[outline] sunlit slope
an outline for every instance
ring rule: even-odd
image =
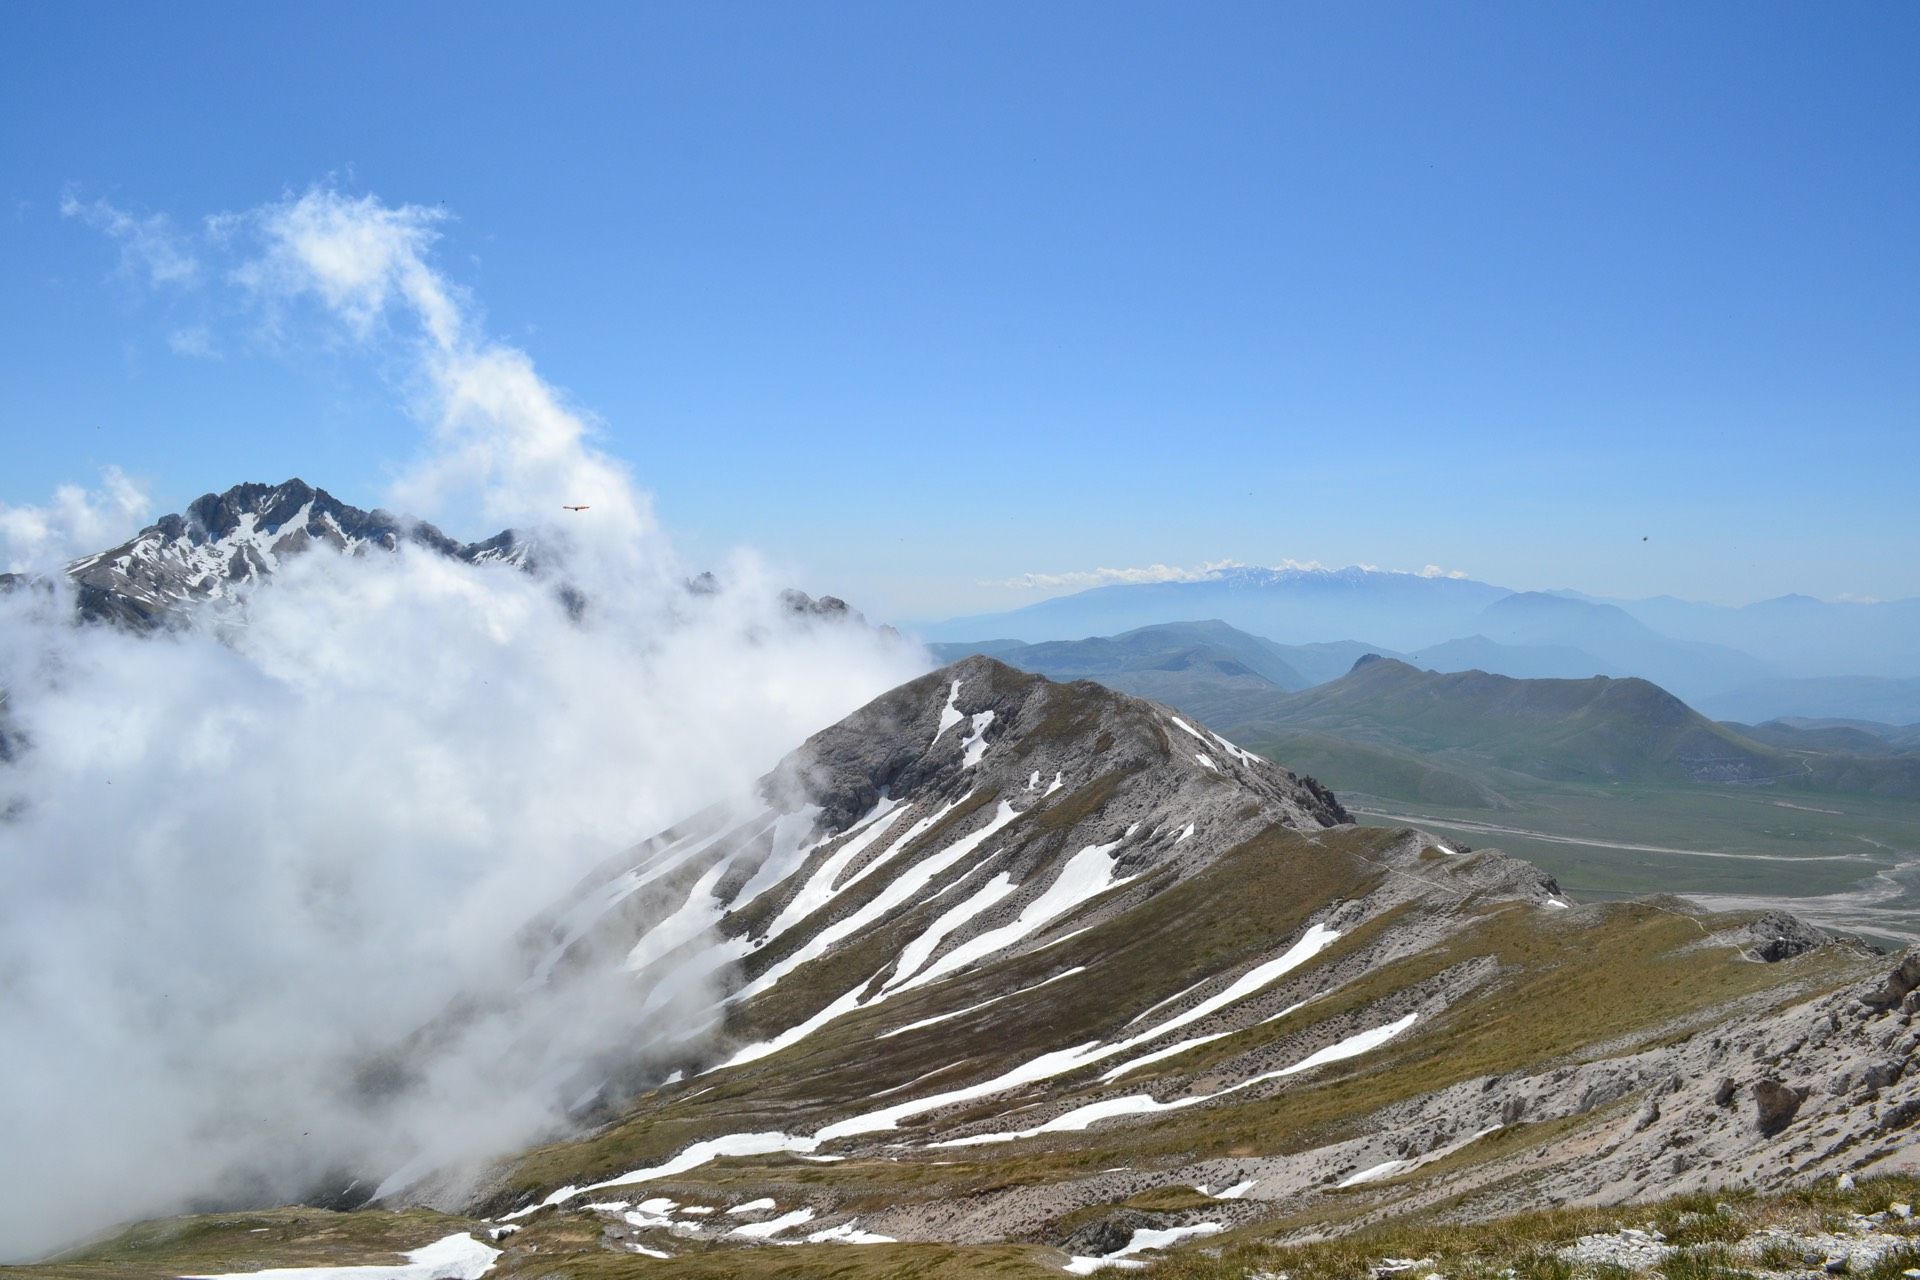
[[[679,1206],[770,1199],[782,1239],[823,1232],[929,1242],[1027,1240],[1091,1258],[1125,1247],[1089,1224],[1149,1217],[1148,1231],[1229,1232],[1374,1194],[1411,1212],[1445,1197],[1499,1197],[1517,1170],[1549,1171],[1577,1195],[1623,1191],[1652,1176],[1645,1153],[1622,1153],[1614,1164],[1555,1153],[1619,1121],[1619,1108],[1676,1073],[1704,1031],[1825,990],[1867,971],[1872,963],[1791,927],[1700,915],[1674,903],[1573,908],[1537,870],[1493,853],[1457,855],[1418,833],[1324,825],[1310,789],[1165,711],[1085,685],[1056,687],[977,658],[919,684],[810,745],[814,803],[853,822],[804,858],[793,884],[747,904],[722,926],[743,955],[719,1050],[689,1051],[680,1077],[643,1096],[594,1136],[534,1151],[505,1169],[473,1208],[520,1224],[600,1214],[618,1199],[671,1201],[635,1241],[668,1253],[745,1243],[676,1214]],[[1731,1119],[1700,1175],[1749,1176],[1754,1162],[1779,1160]],[[1202,1187],[1180,1210],[1127,1204],[1160,1188]],[[1776,965],[1753,959],[1785,927]]]
[[[1477,672],[1437,673],[1389,659],[1363,660],[1344,678],[1299,694],[1245,722],[1213,722],[1287,760],[1287,743],[1309,737],[1345,741],[1400,760],[1411,758],[1498,791],[1504,775],[1550,781],[1664,786],[1735,785],[1908,797],[1920,795],[1920,757],[1868,756],[1782,746],[1749,738],[1733,727],[1709,720],[1658,686],[1640,679],[1526,680]],[[1371,790],[1362,767],[1336,775],[1343,784]]]
[[[1498,1214],[1545,1197],[1612,1201],[1728,1182],[1771,1184],[1901,1160],[1920,1110],[1920,1083],[1884,1066],[1919,1038],[1903,1010],[1919,977],[1783,918],[1705,914],[1677,900],[1578,906],[1533,866],[1490,852],[1461,853],[1416,830],[1355,827],[1326,792],[1163,708],[1084,683],[1061,686],[976,657],[899,688],[808,743],[763,785],[761,809],[710,811],[614,860],[526,930],[527,1000],[550,1000],[611,977],[631,986],[629,1056],[580,1066],[580,1135],[524,1153],[478,1178],[430,1169],[389,1176],[363,1218],[391,1252],[423,1245],[430,1221],[391,1216],[411,1203],[458,1215],[448,1229],[500,1250],[487,1275],[1039,1275],[1139,1261],[1158,1251],[1349,1228],[1385,1217]],[[122,1241],[60,1274],[139,1274]],[[255,1268],[280,1258],[212,1225]]]

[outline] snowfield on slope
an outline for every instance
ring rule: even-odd
[[[241,1273],[218,1273],[214,1275],[186,1277],[182,1280],[372,1280],[477,1280],[492,1268],[502,1251],[479,1241],[467,1233],[457,1233],[403,1255],[408,1261],[397,1265],[371,1265],[340,1267],[284,1268]]]

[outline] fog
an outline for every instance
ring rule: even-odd
[[[665,1029],[633,1025],[642,992],[630,981],[587,982],[482,1019],[396,1101],[375,1107],[354,1083],[362,1065],[437,1015],[455,995],[510,993],[527,978],[511,947],[513,931],[611,854],[711,802],[737,796],[798,741],[926,666],[924,654],[885,631],[794,614],[778,598],[787,581],[745,551],[716,566],[682,564],[626,468],[596,447],[588,420],[541,379],[528,356],[481,333],[473,304],[435,265],[436,215],[320,188],[207,222],[193,247],[259,332],[282,344],[333,343],[384,370],[422,430],[386,505],[419,514],[481,512],[487,527],[452,531],[477,539],[510,525],[534,540],[538,571],[464,564],[421,549],[346,557],[323,548],[294,558],[235,606],[200,610],[186,627],[148,637],[73,623],[66,593],[17,590],[0,597],[0,687],[20,750],[0,772],[0,1258],[32,1257],[119,1222],[198,1206],[301,1195],[338,1172],[380,1176],[409,1161],[468,1168],[564,1126],[560,1081],[569,1065]],[[136,488],[115,472],[97,493],[65,489],[44,507],[0,511],[7,563],[42,573],[64,556],[102,549],[146,515]],[[715,993],[696,990],[649,1019],[691,1026]],[[690,594],[684,583],[707,568],[720,589]]]

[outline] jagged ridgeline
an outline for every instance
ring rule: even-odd
[[[461,543],[430,523],[379,509],[365,510],[346,503],[296,477],[276,485],[246,483],[196,498],[183,512],[165,515],[122,544],[66,564],[77,618],[143,632],[187,622],[199,605],[232,600],[248,589],[270,580],[288,560],[319,546],[353,556],[393,551],[405,545],[471,564],[503,564],[534,572],[543,567],[542,550],[534,538],[510,528],[478,542]],[[865,621],[834,596],[814,597],[789,589],[780,598],[795,614]],[[26,574],[0,574],[0,590],[47,588],[46,581]],[[703,573],[684,584],[693,595],[710,594],[720,586],[712,574]],[[574,587],[562,585],[559,598],[576,613],[588,603]]]
[[[629,1054],[567,1081],[587,1133],[510,1158],[475,1181],[420,1167],[387,1177],[373,1206],[340,1218],[382,1242],[326,1258],[370,1262],[470,1233],[490,1274],[1046,1275],[1137,1262],[1153,1250],[1341,1231],[1394,1216],[1485,1217],[1561,1200],[1618,1201],[1730,1184],[1778,1185],[1841,1169],[1887,1170],[1910,1158],[1920,1081],[1907,1075],[1920,959],[1898,966],[1780,916],[1707,915],[1676,899],[1578,906],[1529,863],[1443,844],[1417,831],[1356,827],[1327,791],[1158,706],[1085,682],[1059,685],[977,656],[900,687],[811,739],[764,781],[759,808],[708,811],[615,859],[525,931],[528,1001],[615,973],[644,992]],[[206,1220],[201,1270],[245,1270],[316,1255],[274,1250],[284,1218]],[[137,1233],[91,1256],[103,1265],[141,1250]]]

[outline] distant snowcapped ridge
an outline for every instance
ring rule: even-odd
[[[461,544],[431,525],[379,510],[366,511],[344,502],[296,477],[277,485],[247,483],[196,498],[183,513],[166,515],[123,544],[70,563],[66,572],[80,588],[82,613],[145,625],[156,625],[168,612],[202,601],[232,598],[239,590],[275,573],[286,559],[321,544],[347,554],[361,554],[370,547],[390,552],[406,541],[470,563],[499,562],[522,566],[531,564],[532,544],[509,529],[481,542]]]

